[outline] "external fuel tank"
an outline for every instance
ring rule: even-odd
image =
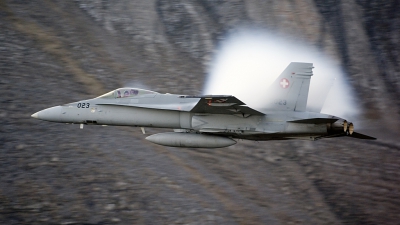
[[[236,141],[230,138],[212,135],[189,133],[165,132],[167,133],[160,133],[156,134],[146,137],[147,140],[152,142],[156,144],[173,147],[180,147],[201,148],[218,148],[225,147],[236,144]]]

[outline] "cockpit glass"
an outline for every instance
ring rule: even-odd
[[[151,91],[147,90],[134,88],[120,88],[113,91],[107,93],[96,98],[105,98],[103,99],[112,98],[131,98],[142,95],[151,94],[159,94],[156,92]]]

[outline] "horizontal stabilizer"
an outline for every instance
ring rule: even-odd
[[[350,137],[359,139],[363,139],[376,140],[377,138],[365,135],[360,133],[354,132],[353,131],[352,135],[347,136]]]

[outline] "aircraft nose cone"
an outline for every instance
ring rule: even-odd
[[[38,116],[38,112],[35,113],[30,116],[37,119],[40,118]]]
[[[56,106],[54,107],[48,108],[35,113],[31,115],[31,117],[38,119],[49,121],[51,121],[55,122],[59,121],[59,120],[61,113],[61,106]]]

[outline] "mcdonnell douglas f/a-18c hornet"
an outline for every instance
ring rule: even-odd
[[[247,106],[234,96],[226,95],[186,95],[164,94],[136,88],[120,88],[95,98],[53,107],[34,113],[32,117],[43,120],[54,122],[79,124],[82,129],[84,124],[91,125],[109,125],[141,127],[143,133],[145,133],[144,127],[173,128],[174,132],[157,133],[146,137],[147,140],[160,145],[176,147],[218,148],[236,144],[235,139],[243,139],[261,141],[299,139],[314,140],[344,136],[363,139],[375,139],[375,138],[355,132],[353,123],[341,118],[317,112],[307,112],[306,108],[313,64],[292,62],[272,84],[268,91],[272,97],[265,108],[255,110]]]

